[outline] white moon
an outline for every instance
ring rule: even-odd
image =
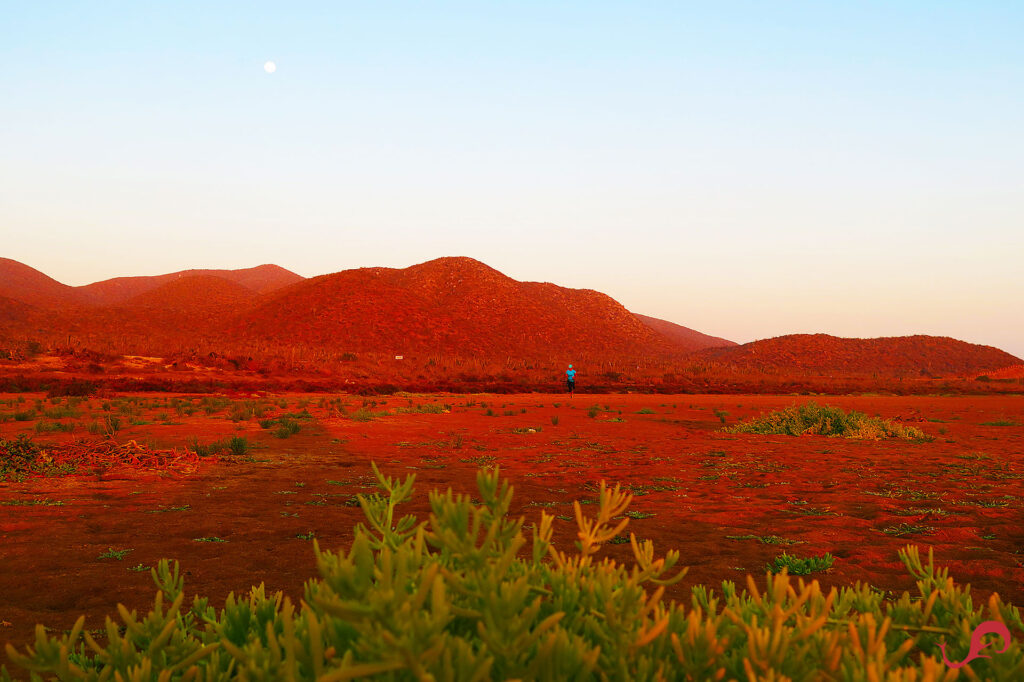
[[[275,62],[271,61],[266,61],[263,67],[266,73],[270,74],[275,72],[277,68]]]

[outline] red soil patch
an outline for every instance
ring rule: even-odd
[[[362,513],[350,503],[353,494],[372,490],[371,460],[390,475],[417,474],[416,496],[407,509],[426,519],[428,491],[436,487],[474,494],[477,467],[497,464],[516,487],[514,512],[535,520],[543,510],[562,518],[572,516],[571,500],[591,498],[601,479],[626,485],[636,494],[629,530],[654,541],[659,552],[677,548],[691,571],[675,596],[685,596],[687,586],[762,574],[765,564],[784,551],[804,556],[829,552],[838,558],[832,571],[813,576],[829,586],[864,580],[886,591],[914,589],[895,552],[907,543],[935,547],[937,560],[983,596],[993,590],[1019,606],[1024,599],[1024,397],[835,397],[817,401],[911,422],[936,438],[932,442],[854,441],[838,438],[722,434],[720,414],[728,423],[792,404],[797,398],[780,396],[524,395],[396,395],[373,398],[368,411],[414,410],[360,422],[342,415],[338,400],[349,414],[364,406],[360,396],[275,396],[265,419],[309,411],[300,433],[282,440],[253,420],[230,421],[231,405],[203,410],[195,398],[193,414],[179,414],[163,394],[144,397],[159,404],[136,408],[134,426],[127,419],[118,437],[168,448],[238,436],[260,444],[245,457],[230,458],[183,480],[159,476],[130,480],[99,476],[0,483],[0,594],[1,640],[29,644],[36,622],[58,630],[69,628],[78,614],[88,614],[87,628],[98,628],[119,602],[145,610],[154,592],[147,572],[127,569],[169,557],[181,560],[187,589],[217,600],[262,581],[297,598],[315,569],[311,547],[297,536],[314,530],[323,547],[344,547]],[[79,426],[120,408],[95,398],[79,403]],[[574,522],[558,518],[555,541],[566,548],[574,541]],[[38,395],[7,394],[5,414],[30,407]],[[33,422],[2,421],[0,436],[35,433]],[[629,561],[629,544],[606,546],[607,555]],[[416,413],[417,405],[450,404],[449,413]],[[96,558],[110,548],[131,550],[122,561]],[[74,433],[41,435],[37,438],[67,443]],[[42,500],[62,506],[9,506]],[[791,544],[768,544],[747,535]],[[226,542],[199,542],[196,538],[220,538]]]

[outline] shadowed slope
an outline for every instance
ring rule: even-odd
[[[994,347],[967,343],[952,338],[920,335],[869,339],[836,337],[824,334],[799,334],[761,340],[733,347],[708,349],[696,353],[694,357],[732,365],[744,369],[761,369],[798,372],[832,373],[854,375],[878,374],[916,376],[938,376],[957,375],[1001,368],[1022,362],[1017,358]]]
[[[635,317],[647,326],[666,337],[681,348],[687,351],[695,351],[707,348],[737,346],[735,342],[701,333],[697,331],[668,321],[639,314],[633,313]]]

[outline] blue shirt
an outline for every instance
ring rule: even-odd
[[[569,381],[574,381],[575,379],[576,370],[572,369],[568,369],[566,373]]]

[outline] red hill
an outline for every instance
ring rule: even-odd
[[[303,280],[301,276],[275,265],[261,265],[256,267],[236,270],[212,269],[195,269],[153,276],[118,277],[79,287],[84,299],[95,305],[113,305],[125,302],[178,279],[199,276],[212,276],[238,284],[254,292],[266,293]]]
[[[80,303],[83,296],[73,288],[57,281],[37,270],[12,259],[0,258],[0,295],[29,305],[41,307],[58,307]]]
[[[680,352],[668,339],[646,326],[612,298],[591,290],[566,289],[549,283],[519,282],[471,258],[441,258],[404,269],[368,268],[344,271],[304,281],[267,297],[239,321],[238,332],[246,336],[324,346],[342,350],[401,354],[434,352],[461,355],[574,358],[583,355],[604,357],[670,355]]]
[[[129,300],[123,305],[127,309],[161,311],[199,315],[223,315],[232,314],[249,305],[257,296],[256,292],[243,285],[218,276],[206,275],[190,275],[180,277]]]
[[[972,344],[951,338],[919,335],[868,339],[836,337],[824,334],[800,334],[777,337],[726,348],[704,349],[693,356],[742,369],[772,370],[782,372],[843,375],[944,376],[978,373],[1018,364],[1021,360],[994,347]]]
[[[736,346],[736,343],[722,338],[710,336],[686,327],[664,320],[634,313],[634,316],[647,326],[666,337],[683,350],[690,351],[695,351],[707,348]]]
[[[168,282],[118,305],[92,307],[71,312],[51,312],[52,329],[63,330],[88,347],[105,349],[116,348],[118,352],[135,353],[171,353],[205,344],[220,345],[226,341],[224,333],[229,321],[256,299],[258,294],[239,284],[211,275],[188,275]]]

